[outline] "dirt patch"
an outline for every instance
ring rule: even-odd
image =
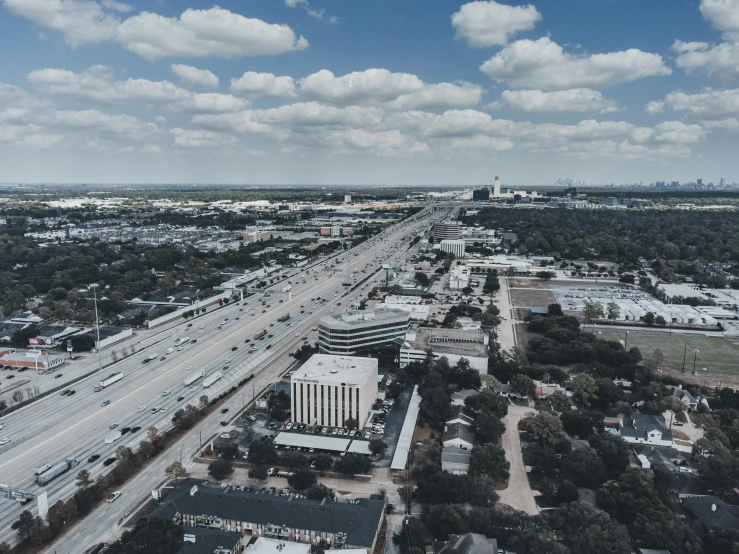
[[[414,442],[424,442],[431,439],[431,435],[433,431],[431,428],[425,427],[419,427],[417,426],[414,431]]]
[[[672,430],[672,434],[674,438],[674,439],[678,440],[689,441],[689,438],[687,434],[681,431],[677,430],[673,428]]]

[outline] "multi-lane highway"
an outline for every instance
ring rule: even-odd
[[[3,419],[3,434],[14,439],[0,450],[0,482],[36,493],[46,490],[51,504],[74,493],[76,473],[86,468],[94,479],[110,470],[101,463],[121,445],[135,447],[146,438],[146,429],[153,425],[162,430],[171,426],[171,416],[176,409],[197,401],[204,394],[213,398],[248,375],[256,375],[244,391],[228,400],[229,415],[252,400],[252,391],[259,391],[273,382],[290,366],[291,358],[287,355],[303,345],[303,336],[313,343],[318,319],[326,314],[343,310],[350,299],[343,283],[353,271],[358,282],[378,270],[381,264],[395,259],[406,250],[415,231],[424,230],[447,214],[443,211],[418,214],[339,256],[344,262],[326,261],[300,272],[290,271],[291,294],[280,292],[286,283],[276,284],[268,297],[259,294],[170,329],[170,337],[115,364],[103,372],[73,385],[77,392],[74,396],[53,395]],[[123,497],[99,513],[92,513],[79,527],[94,523],[91,534],[75,529],[56,545],[56,552],[80,552],[87,546],[116,532],[118,518],[142,500],[144,494],[162,478],[161,465],[178,458],[181,445],[191,454],[197,445],[191,438],[202,430],[204,438],[216,432],[225,416],[214,413],[142,473],[125,485]],[[79,465],[42,488],[35,483],[33,469],[68,457],[79,459]],[[0,512],[0,540],[14,540],[11,525],[24,507],[3,500]],[[183,383],[190,374],[203,370],[210,376],[219,370],[225,376],[205,390],[202,379],[188,386]],[[102,377],[119,372],[125,374],[123,379],[100,392],[94,392],[94,386]],[[112,424],[119,425],[116,429],[140,427],[136,433],[129,432],[111,444],[104,443]],[[270,336],[256,342],[252,336],[264,328]],[[188,337],[181,350],[176,350],[175,339]],[[366,291],[374,282],[371,278],[367,285],[351,295]],[[151,413],[154,407],[166,408],[167,412]],[[283,323],[277,319],[289,313],[292,317]],[[143,360],[157,353],[156,359],[145,364]],[[86,461],[93,454],[101,457],[93,462]],[[248,349],[256,343],[258,349],[251,354]]]

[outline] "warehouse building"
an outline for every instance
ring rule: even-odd
[[[446,357],[451,365],[456,364],[460,359],[464,358],[468,360],[472,368],[483,374],[488,374],[488,350],[489,338],[488,334],[481,331],[421,327],[407,334],[400,350],[400,367],[404,367],[413,360],[423,362],[430,350],[434,359]]]
[[[344,427],[347,420],[352,419],[356,421],[361,429],[378,395],[378,359],[317,354],[309,359],[291,378],[292,421],[312,426]]]
[[[378,312],[355,312],[321,318],[319,322],[319,349],[321,353],[341,355],[353,355],[359,348],[370,347],[390,343],[396,339],[404,337],[409,328],[410,314],[404,311],[393,309],[386,309]]]

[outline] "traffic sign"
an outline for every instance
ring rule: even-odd
[[[0,499],[10,499],[23,502],[34,497],[34,495],[27,493],[23,490],[11,487],[7,485],[0,484]]]

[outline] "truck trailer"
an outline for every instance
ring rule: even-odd
[[[120,372],[115,374],[114,374],[103,380],[93,389],[97,392],[102,390],[124,378],[124,374]]]
[[[109,435],[105,438],[105,443],[107,444],[111,444],[119,439],[122,435],[120,431],[115,431]]]
[[[207,378],[203,383],[203,387],[206,388],[210,387],[212,385],[216,382],[223,377],[223,373],[219,372],[216,372]]]
[[[288,312],[287,314],[286,314],[279,318],[278,319],[279,322],[285,322],[289,320],[291,316]]]
[[[77,465],[78,465],[79,461],[73,458],[68,458],[65,460],[58,463],[38,476],[36,479],[37,484],[41,486],[45,485],[57,477],[61,475]]]
[[[254,335],[254,340],[256,340],[260,339],[266,335],[267,334],[267,330],[265,329],[263,329]]]
[[[201,370],[192,374],[184,381],[184,386],[188,386],[194,383],[206,374],[205,370]]]

